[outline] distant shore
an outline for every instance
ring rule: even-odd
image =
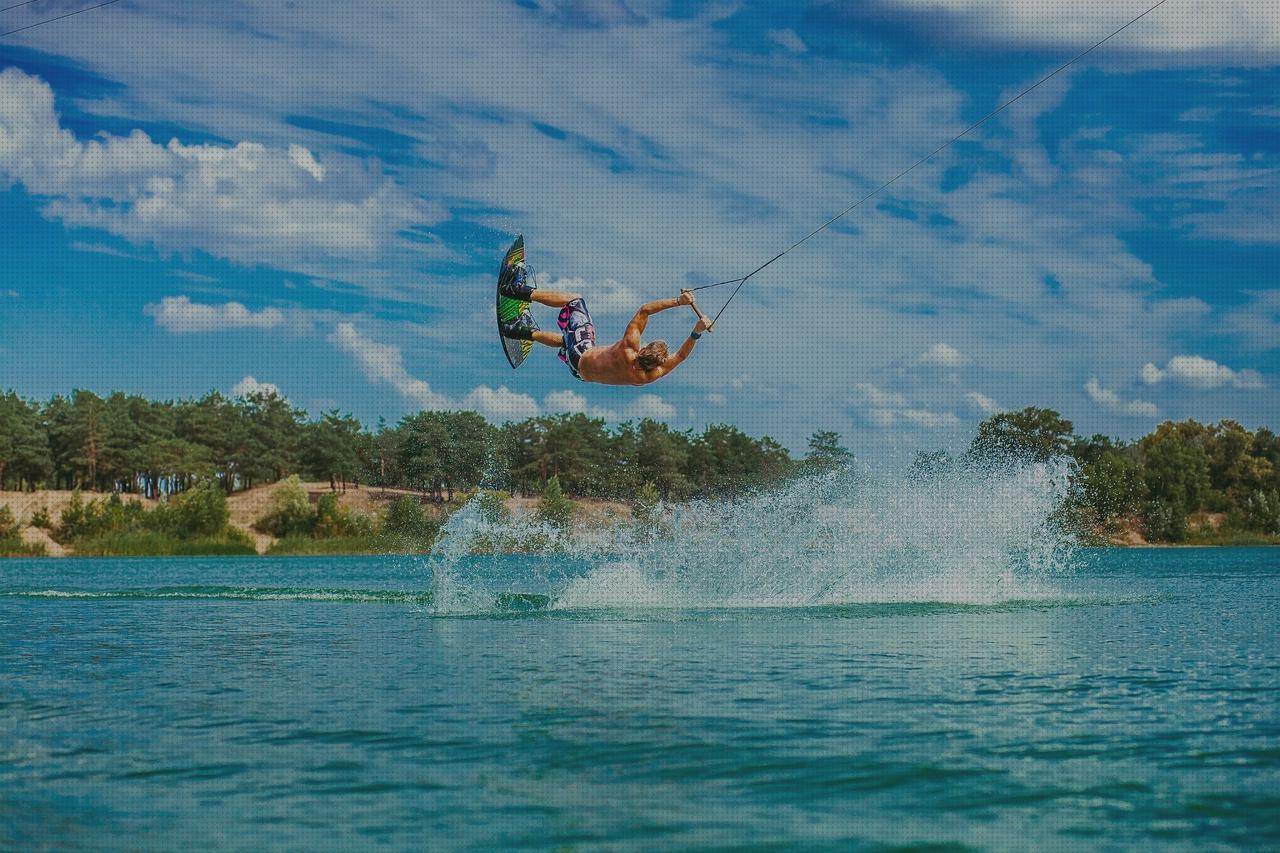
[[[229,529],[249,542],[257,555],[287,555],[413,553],[429,553],[432,542],[424,540],[417,549],[383,549],[374,541],[349,537],[303,541],[282,539],[263,532],[255,525],[269,510],[279,482],[228,495]],[[31,549],[32,554],[11,554],[6,556],[77,557],[74,547],[57,541],[51,530],[29,523],[41,516],[56,525],[76,493],[63,490],[39,490],[31,492],[0,492],[0,512],[7,508],[19,526],[20,541]],[[1191,540],[1181,543],[1148,542],[1134,518],[1087,535],[1083,544],[1090,547],[1135,548],[1256,547],[1280,545],[1280,538],[1260,535],[1219,534],[1223,517],[1204,513],[1196,517]],[[374,519],[385,514],[391,503],[407,495],[419,500],[425,512],[441,521],[458,506],[434,502],[417,492],[394,488],[355,486],[334,493],[327,482],[302,483],[313,505],[325,494],[336,494],[339,507]],[[631,519],[632,507],[624,502],[588,498],[571,500],[576,524],[585,526],[607,526]],[[510,497],[505,500],[506,510],[516,518],[536,513],[538,498]],[[119,499],[152,508],[158,503],[136,495],[120,494]],[[109,498],[111,494],[83,492],[80,497],[85,501]]]
[[[268,513],[281,482],[237,492],[227,496],[230,530],[245,537],[259,556],[274,553],[281,555],[315,553],[337,554],[428,553],[432,543],[425,540],[417,550],[384,550],[373,541],[363,542],[350,538],[317,539],[313,550],[280,551],[280,547],[298,544],[263,532],[254,525]],[[77,493],[69,490],[37,490],[29,492],[0,491],[0,511],[7,508],[17,522],[21,541],[49,557],[75,557],[75,549],[56,540],[51,530],[30,524],[31,520],[42,515],[56,525]],[[372,518],[383,516],[392,503],[406,496],[418,499],[425,513],[442,521],[458,504],[438,503],[418,492],[402,489],[350,485],[344,490],[333,491],[328,482],[308,482],[302,484],[314,506],[322,495],[334,494],[343,509]],[[571,499],[577,524],[612,524],[631,517],[632,509],[627,503],[593,498]],[[507,497],[505,506],[514,517],[533,515],[539,499],[531,497]],[[148,509],[159,503],[134,494],[118,494],[122,502],[137,502]],[[112,497],[110,493],[80,492],[81,499],[86,502]]]

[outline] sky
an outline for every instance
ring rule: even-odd
[[[424,409],[474,408],[496,421],[568,410],[619,421],[650,416],[685,430],[723,421],[801,450],[813,430],[836,430],[864,457],[963,446],[991,413],[1033,405],[1057,408],[1083,433],[1135,438],[1168,418],[1280,426],[1280,3],[1170,1],[750,281],[685,366],[643,390],[578,383],[546,347],[513,373],[497,342],[491,299],[499,261],[517,233],[540,286],[583,292],[603,341],[616,340],[639,303],[745,274],[1149,6],[1151,0],[816,0],[812,2],[668,2],[661,0],[475,0],[423,3],[227,0],[209,5],[127,0],[0,39],[0,386],[41,400],[79,387],[166,399],[272,388],[312,414],[338,407],[371,425]],[[0,13],[2,32],[92,5],[88,0],[43,0]],[[695,319],[686,308],[653,318],[649,335],[681,342]],[[703,309],[719,310],[725,288],[700,293]],[[554,311],[535,305],[535,318],[554,329]]]

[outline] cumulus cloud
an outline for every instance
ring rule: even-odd
[[[232,389],[233,394],[238,397],[246,397],[260,394],[277,396],[283,398],[278,387],[274,383],[261,382],[251,375],[245,375]]]
[[[870,383],[858,383],[849,402],[864,414],[868,421],[881,428],[888,428],[897,425],[906,424],[928,429],[954,428],[960,424],[959,418],[953,413],[937,413],[911,404],[904,395],[898,392],[886,391]]]
[[[162,146],[138,129],[124,137],[105,133],[83,142],[62,124],[54,108],[54,93],[46,82],[12,67],[0,72],[0,186],[17,184],[43,199],[43,213],[70,226],[99,228],[140,245],[153,245],[165,251],[204,250],[214,255],[249,265],[270,264],[287,268],[342,274],[375,260],[405,226],[444,218],[439,208],[410,198],[389,181],[365,180],[355,171],[344,181],[326,181],[326,170],[308,149],[296,144],[282,150],[247,141],[232,145],[185,145],[175,139]]]
[[[677,412],[675,407],[656,394],[642,394],[624,408],[624,413],[628,418],[641,419],[647,418],[658,421],[668,421],[676,418]]]
[[[536,417],[540,412],[537,402],[528,395],[512,391],[505,386],[500,386],[496,389],[485,386],[478,386],[465,397],[461,408],[477,411],[491,420],[504,421]]]
[[[540,289],[583,294],[588,305],[593,314],[630,314],[635,312],[646,299],[634,288],[611,278],[605,278],[603,281],[592,283],[581,277],[565,277],[555,278],[546,272],[537,272],[533,278]]]
[[[1163,369],[1150,362],[1142,368],[1141,377],[1147,385],[1156,385],[1166,381],[1174,381],[1197,390],[1210,390],[1226,386],[1248,390],[1257,390],[1265,387],[1261,374],[1255,370],[1247,369],[1238,371],[1198,355],[1172,357]]]
[[[540,408],[532,397],[501,386],[495,389],[487,386],[476,386],[460,402],[434,391],[428,382],[412,376],[405,367],[403,353],[399,347],[372,340],[355,328],[354,323],[345,322],[337,324],[328,340],[341,351],[353,357],[367,377],[374,382],[388,385],[402,397],[425,410],[467,409],[477,411],[492,420],[503,421],[538,416]]]
[[[586,414],[595,418],[601,418],[607,421],[618,421],[617,413],[609,409],[591,405],[585,396],[570,389],[563,389],[557,391],[549,392],[545,397],[543,402],[546,409],[551,412],[558,412],[570,414]]]
[[[239,302],[216,304],[193,303],[187,296],[164,297],[159,304],[148,304],[143,311],[153,317],[157,325],[174,334],[224,331],[238,329],[253,329],[268,330],[280,326],[284,320],[284,315],[278,308],[269,307],[255,313]]]
[[[998,403],[991,398],[978,392],[970,392],[966,394],[966,399],[975,409],[984,414],[994,414],[1002,410]]]
[[[340,350],[352,356],[365,374],[372,381],[387,384],[403,397],[424,409],[440,410],[452,408],[449,401],[445,396],[435,393],[428,383],[410,375],[405,366],[402,351],[397,347],[372,340],[362,334],[349,321],[337,325],[328,340]]]
[[[1094,377],[1089,379],[1085,386],[1086,393],[1096,403],[1108,410],[1123,414],[1137,416],[1154,417],[1158,416],[1158,410],[1154,403],[1140,400],[1124,401],[1115,391],[1102,386],[1098,379]]]
[[[290,144],[288,148],[289,159],[295,165],[312,176],[317,181],[323,181],[325,174],[325,168],[318,163],[311,151],[300,145]]]
[[[614,422],[624,419],[642,419],[646,418],[662,421],[669,421],[677,417],[677,409],[657,394],[642,394],[629,403],[620,414],[612,409],[591,405],[585,396],[571,389],[564,389],[548,393],[544,399],[544,405],[547,411],[575,414],[579,413]]]
[[[954,347],[946,343],[938,342],[917,357],[916,363],[920,365],[943,367],[959,367],[967,362],[967,358]]]
[[[200,8],[201,28],[142,4],[116,7],[131,23],[84,43],[65,41],[65,51],[126,88],[108,102],[78,101],[83,110],[127,114],[135,98],[157,122],[200,127],[229,140],[264,139],[305,192],[324,195],[343,187],[351,162],[339,148],[377,155],[404,155],[394,170],[406,187],[457,201],[458,221],[500,230],[527,227],[532,265],[583,276],[593,312],[632,310],[641,299],[742,273],[757,249],[766,256],[782,236],[804,232],[901,167],[903,152],[959,131],[983,92],[927,61],[893,66],[800,55],[759,58],[760,38],[733,40],[707,16],[664,17],[655,3],[646,25],[605,31],[559,30],[550,16],[504,0],[389,8],[376,63],[363,62],[369,43],[320,0],[302,33],[286,9],[256,4]],[[1111,120],[1124,105],[1094,113],[1097,126],[1080,128],[1079,142],[1056,122],[1007,121],[1015,135],[993,128],[970,135],[972,151],[950,150],[896,186],[896,201],[919,218],[894,218],[868,206],[841,222],[859,234],[824,233],[778,265],[768,284],[750,282],[724,320],[742,332],[704,342],[696,367],[665,380],[691,393],[694,378],[731,395],[724,418],[750,417],[752,424],[800,447],[810,413],[730,392],[731,376],[751,372],[761,386],[793,389],[828,409],[830,387],[849,388],[872,363],[910,364],[924,346],[939,339],[1003,341],[982,353],[973,382],[997,400],[1036,399],[1050,406],[1092,373],[1114,377],[1134,368],[1114,341],[1142,339],[1159,352],[1187,351],[1172,343],[1189,320],[1169,317],[1157,276],[1119,235],[1135,229],[1133,192],[1185,199],[1180,187],[1162,184],[1174,153],[1136,144],[1146,124]],[[490,318],[458,289],[471,286],[469,273],[442,272],[422,263],[395,268],[444,327],[484,320],[477,344],[444,343],[462,371],[492,356]],[[337,109],[357,134],[364,125],[413,141],[408,151],[338,133],[294,131],[292,116],[335,117]],[[798,332],[840,351],[819,370],[800,370],[786,348],[767,344]],[[462,172],[432,139],[463,138],[489,159],[484,169]],[[486,251],[485,279],[504,246],[428,237],[463,263]],[[1055,182],[1041,189],[1023,175],[1024,147],[1046,147]],[[289,140],[305,143],[327,171],[321,181],[287,157]],[[1182,144],[1208,155],[1224,148],[1216,137],[1193,138],[1202,126],[1182,124]],[[609,276],[639,292],[598,303],[594,288]],[[311,61],[318,42],[351,73],[335,76]],[[480,19],[501,27],[510,37],[488,43],[471,38]],[[33,43],[62,54],[53,27],[32,31]],[[987,70],[1013,86],[1026,71],[1016,63]],[[970,402],[929,399],[922,407],[970,412]],[[1266,217],[1240,217],[1229,204],[1223,218],[1265,230]],[[280,62],[254,63],[264,33]],[[445,64],[433,60],[460,42],[475,48]],[[1048,84],[1020,103],[1058,103]],[[1254,321],[1260,348],[1280,340]],[[1123,10],[1096,4],[1076,11],[1085,16]],[[1200,201],[1222,202],[1225,190],[1203,191]],[[141,42],[128,33],[156,34]]]

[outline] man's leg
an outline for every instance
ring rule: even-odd
[[[534,290],[530,297],[531,301],[551,307],[559,309],[571,301],[580,298],[580,294],[569,292]]]
[[[533,332],[532,340],[547,346],[558,349],[564,345],[564,339],[562,334],[542,330],[538,330]]]

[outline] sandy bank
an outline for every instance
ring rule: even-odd
[[[30,525],[33,516],[42,511],[56,524],[72,499],[74,491],[56,490],[41,490],[34,492],[0,492],[0,507],[8,507],[20,525],[23,542],[43,545],[49,556],[69,556],[67,549],[54,541],[47,531]],[[252,528],[253,524],[269,511],[274,494],[281,487],[278,483],[253,488],[228,496],[227,502],[230,515],[230,525],[249,536],[259,554],[265,553],[277,540]],[[357,513],[374,516],[383,514],[392,502],[406,495],[420,499],[428,513],[439,514],[446,511],[445,507],[423,498],[421,493],[403,489],[360,486],[338,492],[340,506]],[[627,503],[598,499],[577,499],[576,503],[579,523],[596,526],[612,524],[631,518],[631,508]],[[512,497],[507,502],[508,509],[516,516],[534,513],[538,503],[538,498]],[[302,484],[313,504],[323,495],[331,492],[329,482],[308,482]],[[82,492],[82,499],[86,501],[108,497],[105,493]],[[152,502],[137,496],[121,494],[120,499],[148,504]]]

